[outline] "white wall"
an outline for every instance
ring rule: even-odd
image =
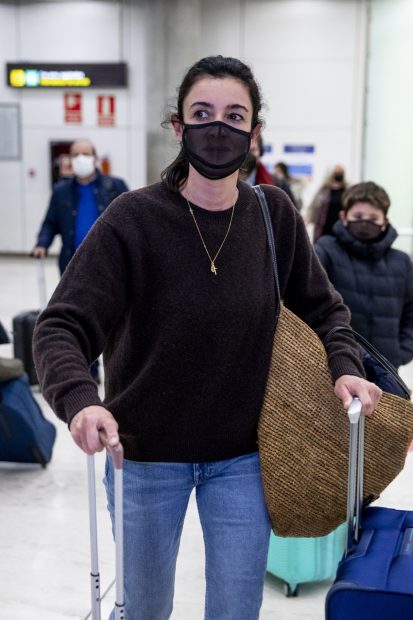
[[[95,142],[99,152],[111,156],[113,174],[124,177],[132,188],[159,179],[159,173],[176,151],[174,138],[159,126],[168,101],[173,99],[185,69],[202,56],[219,53],[240,57],[251,65],[262,88],[266,103],[264,140],[273,146],[272,160],[286,159],[281,147],[287,143],[314,144],[314,178],[307,192],[307,202],[322,181],[328,167],[340,162],[346,167],[352,180],[359,179],[362,123],[366,0],[122,0],[63,2],[56,0],[18,3],[0,2],[0,70],[3,74],[6,60],[48,61],[127,61],[130,69],[130,87],[117,92],[117,128],[96,127],[95,110],[96,90],[84,92],[84,122],[80,127],[63,124],[63,91],[14,91],[8,88],[0,90],[0,101],[20,101],[22,108],[23,132],[23,162],[0,162],[0,218],[11,223],[0,228],[0,251],[30,250],[49,197],[48,144],[50,140],[70,139],[85,135]],[[35,177],[28,176],[29,169],[35,169]]]
[[[307,202],[323,180],[328,169],[338,162],[344,165],[351,180],[355,181],[360,179],[360,157],[362,136],[364,61],[366,38],[366,3],[362,0],[257,0],[237,1],[204,0],[203,4],[202,23],[202,54],[218,53],[239,56],[251,65],[261,87],[268,108],[264,113],[266,124],[263,133],[264,141],[273,145],[273,155],[265,157],[268,161],[289,160],[282,150],[284,144],[313,144],[316,149],[315,156],[301,156],[302,163],[314,163],[313,179],[306,192]]]
[[[0,3],[0,61],[3,85],[6,61],[93,62],[113,62],[126,61],[131,66],[128,89],[93,89],[82,91],[83,107],[83,122],[75,125],[64,124],[63,89],[15,91],[9,88],[1,89],[0,102],[19,102],[21,106],[22,130],[22,160],[18,162],[0,162],[0,218],[8,224],[0,227],[0,251],[27,251],[33,247],[37,231],[46,209],[50,193],[49,142],[87,137],[95,144],[99,155],[109,155],[113,175],[123,177],[132,188],[143,185],[146,181],[145,108],[145,42],[142,10],[137,2],[92,1],[86,2],[51,2],[37,1],[12,5]],[[96,96],[105,93],[116,95],[116,126],[112,128],[97,127]]]
[[[382,185],[388,192],[392,201],[389,217],[398,227],[413,227],[413,79],[412,75],[413,59],[413,2],[409,0],[373,0],[371,6],[369,53],[370,62],[367,82],[368,96],[366,110],[366,140],[365,144],[364,177],[375,181]],[[413,246],[411,238],[397,240],[397,245],[403,249],[412,252]]]

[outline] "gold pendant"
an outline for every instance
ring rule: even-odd
[[[211,272],[215,274],[216,276],[217,274],[217,269],[214,263],[215,262],[211,262]]]

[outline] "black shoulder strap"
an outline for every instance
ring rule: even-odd
[[[258,199],[262,213],[267,236],[268,245],[270,249],[272,261],[274,279],[276,296],[277,296],[277,317],[278,317],[281,298],[280,288],[279,283],[277,262],[273,229],[270,215],[266,198],[264,193],[260,185],[257,185],[252,187]]]

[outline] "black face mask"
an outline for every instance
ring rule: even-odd
[[[342,173],[334,173],[332,179],[337,182],[342,182],[344,178],[344,174]]]
[[[382,233],[382,225],[377,225],[374,221],[370,220],[357,220],[355,221],[347,221],[347,227],[350,233],[357,239],[364,242],[371,242],[377,239]]]
[[[240,130],[220,121],[201,124],[183,124],[183,147],[190,163],[202,176],[214,180],[225,178],[240,168],[250,149],[251,133]]]

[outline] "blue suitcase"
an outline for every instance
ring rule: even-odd
[[[346,553],[339,565],[335,582],[327,594],[325,609],[326,620],[406,620],[413,619],[413,512],[379,507],[370,507],[362,512],[363,445],[364,419],[351,423],[348,513],[348,532]]]
[[[0,461],[28,463],[40,463],[43,467],[50,461],[56,434],[55,426],[45,418],[31,391],[27,375],[23,374],[20,378],[0,383]]]

